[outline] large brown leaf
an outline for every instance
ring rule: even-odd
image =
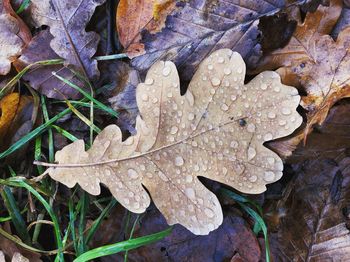
[[[287,4],[285,0],[276,0],[268,1],[264,0],[250,1],[233,1],[219,0],[215,1],[203,0],[196,1],[178,1],[175,9],[167,16],[165,24],[159,33],[152,28],[144,28],[141,41],[144,46],[145,54],[132,60],[133,66],[140,70],[146,70],[156,61],[160,59],[173,61],[177,66],[181,77],[181,81],[185,83],[189,82],[201,61],[211,52],[221,48],[227,48],[239,52],[248,63],[255,63],[260,55],[260,44],[259,46],[260,32],[258,29],[259,18],[267,15],[271,15],[283,9]],[[298,1],[289,1],[290,4]]]
[[[339,100],[350,95],[350,81],[348,75],[348,69],[350,65],[350,28],[343,29],[339,34],[335,42],[329,34],[339,17],[341,10],[341,1],[333,0],[331,7],[319,7],[315,13],[309,13],[306,17],[304,23],[298,25],[294,34],[287,46],[282,49],[274,51],[260,62],[259,70],[274,69],[279,68],[283,83],[301,86],[307,91],[307,96],[302,98],[302,105],[308,111],[306,127],[304,133],[304,138],[309,134],[314,124],[322,124],[326,117],[331,107]]]
[[[50,27],[50,31],[54,38],[51,42],[50,46],[59,56],[65,59],[65,64],[74,66],[76,70],[83,72],[88,78],[96,78],[99,74],[97,66],[97,61],[92,58],[96,51],[99,40],[99,36],[94,32],[86,32],[85,28],[94,12],[95,8],[105,2],[105,0],[33,0],[31,3],[31,10],[32,18],[38,26],[47,25]]]
[[[100,193],[100,183],[106,184],[114,196],[121,204],[133,212],[143,213],[150,202],[150,198],[143,186],[150,192],[154,202],[166,218],[169,224],[180,223],[196,234],[207,234],[222,224],[222,211],[216,196],[204,187],[196,177],[203,176],[229,185],[243,192],[250,193],[260,193],[266,190],[266,184],[276,181],[282,176],[283,164],[277,154],[263,146],[263,142],[291,134],[302,123],[302,118],[296,111],[300,98],[295,88],[281,84],[278,74],[271,71],[262,73],[245,86],[245,63],[239,54],[228,49],[221,49],[209,56],[201,65],[193,78],[185,95],[180,96],[179,79],[175,65],[169,61],[156,63],[148,72],[145,83],[139,84],[136,92],[137,102],[140,112],[136,122],[137,134],[122,142],[120,129],[114,125],[107,126],[96,138],[90,150],[85,152],[83,140],[78,140],[55,154],[58,167],[49,169],[49,173],[52,178],[70,187],[78,183],[88,192],[95,195]]]
[[[31,35],[28,28],[26,26],[15,13],[12,8],[9,0],[2,0],[0,3],[0,75],[5,75],[10,72],[11,68],[11,64],[21,53],[23,47],[30,41]]]

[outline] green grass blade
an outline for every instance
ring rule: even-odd
[[[23,0],[20,6],[16,12],[18,14],[22,13],[25,9],[28,9],[26,8],[30,5],[30,1],[32,0]]]
[[[14,182],[19,186],[24,188],[31,192],[33,196],[34,196],[39,200],[46,210],[50,216],[52,220],[55,234],[56,242],[58,250],[56,261],[64,261],[63,256],[63,247],[60,229],[58,221],[58,219],[52,208],[48,202],[31,186],[24,181],[23,178],[18,178],[16,179],[10,179]]]
[[[66,79],[58,75],[54,72],[52,74],[60,80],[66,84],[70,86],[74,89],[78,91],[82,94],[84,95],[84,97],[88,99],[94,103],[99,106],[100,109],[105,111],[115,117],[118,117],[118,112],[115,111],[111,108],[105,105],[99,101],[97,100],[88,93],[82,89],[78,86]]]
[[[86,240],[86,245],[88,245],[91,240],[99,227],[103,220],[109,213],[115,205],[118,202],[113,198],[110,202],[104,209],[101,213],[99,217],[94,221],[87,235]]]
[[[162,239],[170,234],[173,228],[171,227],[163,231],[153,234],[129,240],[124,241],[117,243],[96,248],[89,251],[81,255],[73,261],[76,262],[83,262],[91,260],[97,258],[114,254],[121,252],[127,251],[133,249],[149,244],[156,242]]]
[[[49,154],[49,162],[54,162],[54,148],[53,133],[51,128],[49,126],[48,132],[48,136]],[[45,96],[41,95],[41,100],[42,110],[45,122],[46,124],[49,120],[48,110],[47,109]]]
[[[94,57],[95,59],[99,61],[110,60],[120,59],[124,58],[128,58],[127,54],[121,53],[122,54],[117,54],[102,56],[98,56]]]
[[[78,241],[78,251],[77,255],[80,255],[86,252],[87,248],[84,234],[86,226],[86,215],[88,211],[89,207],[89,196],[86,192],[82,192],[82,196],[80,200],[81,204],[79,221],[78,232],[79,236]]]
[[[19,236],[25,244],[31,245],[31,239],[27,230],[25,221],[24,220],[18,207],[15,199],[9,187],[5,186],[4,187],[2,191],[1,189],[1,195],[4,201],[6,207],[12,220],[12,222]]]

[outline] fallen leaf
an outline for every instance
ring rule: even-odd
[[[31,124],[31,128],[33,123],[31,118],[33,110],[33,105],[32,98],[27,96],[22,96],[18,93],[11,93],[0,100],[0,136],[0,149],[1,151],[7,148],[13,141],[15,139],[16,133],[28,120]]]
[[[204,187],[196,177],[203,176],[229,185],[244,193],[260,193],[266,190],[266,184],[274,182],[282,177],[283,164],[278,155],[263,146],[263,142],[291,134],[302,123],[302,118],[296,111],[300,98],[295,88],[281,84],[278,74],[272,71],[262,73],[244,86],[245,63],[239,54],[228,49],[221,49],[209,56],[199,67],[185,95],[180,95],[178,72],[173,62],[157,62],[148,72],[145,83],[139,84],[136,91],[137,102],[140,113],[136,121],[137,135],[129,138],[122,142],[120,129],[115,125],[107,126],[96,138],[91,148],[85,153],[84,141],[78,140],[57,152],[55,157],[59,167],[49,169],[49,173],[52,178],[70,187],[78,183],[85,190],[94,195],[100,194],[100,183],[107,185],[115,198],[130,211],[137,213],[144,212],[150,202],[150,198],[143,186],[147,188],[155,204],[164,215],[170,225],[178,222],[196,234],[207,234],[218,227],[222,222],[222,211],[216,196]]]
[[[91,17],[96,7],[105,2],[105,0],[89,0],[85,1],[79,0],[59,0],[31,0],[31,10],[32,18],[38,26],[45,25],[50,26],[50,31],[54,38],[53,39],[50,44],[51,48],[61,57],[65,59],[65,65],[72,65],[77,70],[81,72],[86,76],[92,79],[98,78],[99,72],[97,66],[97,61],[92,58],[96,51],[99,40],[99,36],[94,32],[86,32],[85,28]]]
[[[79,92],[55,77],[53,77],[52,72],[56,72],[62,77],[70,81],[78,86],[83,87],[84,83],[77,77],[73,73],[71,70],[62,65],[51,65],[49,66],[41,66],[34,68],[23,76],[23,79],[29,82],[31,87],[35,89],[40,93],[46,95],[47,97],[59,99],[70,98],[77,98],[81,96]],[[60,57],[50,48],[50,43],[53,38],[48,29],[41,31],[38,35],[37,34],[23,51],[21,55],[14,64],[18,71],[29,65],[39,61],[54,59],[58,59]]]
[[[171,60],[177,65],[182,83],[188,84],[201,61],[211,52],[221,48],[228,48],[240,53],[248,64],[254,64],[260,57],[261,53],[259,41],[260,39],[260,32],[258,29],[259,20],[262,16],[271,15],[280,11],[286,7],[287,3],[282,0],[264,1],[266,0],[233,2],[222,0],[209,1],[203,0],[196,1],[178,1],[175,8],[166,17],[165,25],[158,30],[145,28],[142,33],[142,37],[141,42],[144,46],[145,54],[132,60],[132,65],[137,69],[141,71],[145,71],[154,63],[160,59],[165,60]],[[288,6],[293,4],[296,1],[289,1]]]
[[[29,30],[23,22],[16,14],[13,10],[11,6],[10,0],[4,0],[0,2],[0,37],[1,41],[0,46],[0,75],[5,75],[9,73],[11,69],[11,63],[20,55],[23,48],[26,44],[30,41],[31,35]]]
[[[3,256],[5,259],[5,256],[9,258],[12,258],[12,262],[19,262],[23,261],[24,262],[28,261],[33,262],[42,262],[41,258],[41,254],[36,253],[25,249],[21,247],[16,245],[13,241],[9,240],[1,235],[0,236],[0,262],[6,261],[7,260],[2,260]],[[11,231],[10,225],[9,223],[5,223],[2,227],[5,231],[15,236]],[[26,258],[28,260],[18,260],[20,259],[24,259]]]
[[[258,262],[261,256],[261,250],[256,237],[249,226],[233,207],[231,211],[225,212],[225,217],[222,225],[215,231],[206,236],[193,236],[193,234],[181,226],[173,226],[172,234],[162,240],[150,245],[147,245],[128,252],[128,261],[143,261],[147,262],[156,261],[199,261],[203,262],[220,261],[229,261],[236,254],[240,255],[247,262]],[[155,208],[151,208],[147,213],[140,218],[138,224],[135,229],[133,237],[139,237],[158,232],[164,230],[168,227],[164,218]],[[109,237],[113,239],[106,242],[97,241],[94,246],[100,246],[115,242],[121,241],[124,239],[115,239],[119,232],[123,232],[126,228],[123,228],[122,219],[120,210],[116,209],[105,222],[101,225],[100,232],[109,232],[109,234],[103,234],[95,237],[98,238]],[[117,255],[101,258],[102,262],[122,261],[124,254],[116,254]],[[114,238],[112,238],[111,229],[113,229],[113,234]]]
[[[343,209],[348,207],[348,200],[350,196],[350,178],[349,174],[350,158],[341,153],[335,159],[323,158],[316,158],[295,166],[295,175],[297,177],[294,183],[293,190],[287,200],[286,215],[282,218],[279,231],[271,236],[272,253],[276,261],[346,261],[350,256],[350,237],[349,230],[346,226],[346,219],[343,214]]]
[[[135,1],[121,0],[118,5],[116,19],[119,39],[126,52],[131,57],[144,53],[144,47],[141,42],[141,32],[146,29],[150,30],[155,27],[162,28],[164,25],[165,19],[161,20],[160,17],[163,16],[162,12],[167,14],[174,9],[176,1],[170,0],[137,0]]]
[[[330,7],[319,7],[316,13],[308,13],[303,24],[299,24],[293,36],[286,47],[272,52],[262,60],[259,66],[259,70],[274,69],[279,68],[283,83],[303,87],[308,95],[302,98],[302,106],[308,111],[307,116],[307,121],[303,136],[304,140],[315,124],[322,124],[326,117],[331,107],[342,98],[350,96],[350,81],[348,77],[348,68],[350,64],[350,55],[348,54],[350,46],[350,27],[343,29],[339,34],[335,42],[329,34],[334,26],[341,12],[341,1],[333,0]]]

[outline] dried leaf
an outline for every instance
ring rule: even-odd
[[[260,39],[260,32],[258,29],[259,19],[263,16],[267,14],[271,15],[278,12],[286,6],[285,0],[276,0],[268,1],[264,0],[250,1],[241,1],[235,2],[223,0],[212,1],[202,0],[195,1],[178,1],[176,7],[167,17],[165,24],[160,30],[147,29],[143,30],[141,43],[144,44],[145,54],[132,60],[133,66],[141,71],[146,70],[154,63],[160,59],[173,61],[177,65],[182,82],[187,84],[191,79],[199,64],[209,53],[221,48],[227,48],[240,53],[248,64],[254,64],[261,54],[259,41]],[[296,1],[289,1],[290,5]]]
[[[286,214],[281,221],[280,228],[278,232],[272,235],[272,252],[277,261],[346,261],[350,256],[350,237],[349,230],[346,225],[346,220],[343,214],[343,209],[348,208],[348,200],[350,196],[350,178],[349,174],[350,158],[346,157],[342,154],[339,154],[333,161],[328,158],[317,158],[299,165],[299,170],[296,166],[295,176],[297,176],[293,190],[287,200],[290,204],[285,208]]]
[[[199,261],[203,262],[222,261],[229,261],[235,254],[239,254],[243,257],[245,262],[257,262],[261,257],[261,250],[256,237],[243,218],[240,217],[238,212],[232,208],[229,212],[225,212],[225,217],[221,226],[215,231],[206,236],[199,236],[195,237],[186,229],[178,225],[173,228],[171,235],[155,243],[128,252],[128,261],[132,262],[141,261],[147,262],[158,261]],[[101,234],[96,235],[96,240],[92,245],[98,247],[113,242],[117,242],[123,240],[116,238],[119,232],[125,231],[121,209],[117,209],[110,215],[109,219],[102,224],[100,230]],[[134,237],[138,237],[143,236],[164,230],[168,227],[164,218],[155,208],[150,208],[145,215],[140,218],[140,226],[135,228]],[[102,262],[122,261],[124,254],[117,254],[113,256],[103,258]]]
[[[159,19],[163,16],[167,14],[174,9],[176,1],[170,0],[137,0],[135,1],[121,0],[118,5],[116,23],[117,21],[117,29],[120,41],[122,45],[126,50],[124,51],[131,57],[143,54],[144,52],[144,47],[142,43],[140,43],[142,30],[146,29],[151,30],[155,28],[162,28],[164,25],[165,19]]]
[[[27,96],[20,96],[19,93],[12,93],[0,99],[0,113],[1,111],[0,120],[0,151],[4,150],[7,146],[13,142],[15,142],[11,140],[16,139],[16,134],[23,125],[28,121],[33,124],[31,120],[33,109],[33,102],[31,98]],[[29,129],[30,132],[32,124]]]
[[[207,234],[222,224],[222,211],[216,196],[204,187],[196,177],[203,176],[229,185],[245,193],[260,193],[266,190],[266,184],[276,181],[282,176],[283,164],[278,155],[263,146],[263,142],[291,134],[302,123],[302,118],[296,111],[300,98],[295,88],[281,84],[278,74],[274,72],[264,72],[244,86],[245,63],[239,54],[228,49],[222,49],[209,56],[199,67],[185,95],[180,96],[179,79],[175,65],[171,62],[158,62],[149,70],[145,83],[139,84],[136,92],[137,102],[140,112],[136,122],[137,136],[132,136],[122,142],[120,129],[114,125],[108,126],[97,136],[91,149],[85,152],[83,140],[79,140],[57,152],[56,157],[59,167],[49,169],[50,177],[70,187],[79,183],[83,189],[94,195],[100,194],[100,183],[107,185],[115,198],[124,206],[134,213],[144,212],[150,202],[150,198],[143,186],[147,188],[155,204],[164,215],[170,225],[178,222],[196,234]]]
[[[0,37],[1,41],[0,46],[0,75],[5,75],[9,73],[11,69],[11,64],[21,53],[23,47],[30,41],[31,35],[29,30],[20,18],[15,13],[12,8],[9,0],[4,0],[0,2]]]
[[[12,256],[11,262],[30,262],[29,260],[20,254],[21,253],[16,252],[15,254],[14,252],[13,258]],[[6,262],[4,253],[0,250],[0,262]]]
[[[105,2],[105,0],[59,0],[31,0],[31,8],[32,18],[38,26],[45,25],[50,26],[50,31],[54,38],[51,42],[50,46],[59,56],[65,59],[66,65],[71,65],[75,67],[75,69],[80,71],[90,78],[96,78],[99,74],[97,66],[97,61],[92,58],[96,51],[99,40],[99,36],[94,32],[86,32],[85,28],[91,17],[96,7]]]
[[[56,72],[61,76],[70,81],[78,86],[82,87],[85,85],[76,77],[75,77],[71,70],[61,65],[51,65],[38,67],[32,70],[23,76],[23,79],[29,82],[31,86],[39,92],[51,98],[61,99],[68,98],[76,98],[80,96],[80,93],[68,85],[56,78],[52,76],[52,72]],[[29,65],[39,61],[54,59],[60,58],[50,47],[50,43],[53,38],[48,29],[42,31],[34,37],[27,47],[23,50],[22,54],[14,64],[18,70],[20,70]]]
[[[322,124],[326,117],[331,107],[339,100],[350,95],[350,81],[348,77],[348,70],[350,63],[350,57],[349,53],[350,43],[350,28],[346,28],[340,32],[336,41],[334,41],[329,34],[334,26],[341,12],[341,1],[334,0],[331,7],[319,7],[315,13],[308,13],[303,24],[298,25],[294,35],[287,46],[281,49],[275,51],[262,60],[260,70],[263,70],[281,67],[279,71],[282,77],[283,83],[303,86],[308,94],[302,98],[304,108],[308,110],[306,127],[304,133],[304,139],[310,132],[314,124]]]

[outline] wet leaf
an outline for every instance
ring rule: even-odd
[[[68,98],[76,98],[81,96],[79,92],[55,77],[52,76],[52,72],[55,72],[78,86],[83,86],[83,83],[74,75],[72,71],[62,65],[51,65],[49,66],[41,66],[34,68],[22,77],[23,79],[29,82],[31,87],[37,90],[41,93],[51,98],[61,99]],[[39,61],[55,59],[61,58],[50,48],[50,43],[53,38],[48,29],[41,31],[38,35],[37,34],[23,51],[22,54],[14,64],[18,70],[20,70],[29,65]]]
[[[0,34],[1,44],[0,53],[0,75],[5,75],[9,73],[11,69],[11,64],[21,53],[23,47],[30,41],[31,35],[29,30],[20,18],[15,13],[12,8],[9,0],[4,0],[0,2]]]
[[[145,29],[142,34],[141,44],[144,44],[145,54],[139,57],[134,58],[132,62],[133,66],[140,70],[146,70],[156,61],[160,59],[173,61],[178,67],[182,82],[187,84],[191,79],[199,64],[209,53],[221,48],[228,48],[240,53],[248,64],[254,64],[261,54],[259,42],[260,38],[260,32],[258,29],[259,19],[265,15],[271,15],[281,10],[286,6],[286,2],[282,0],[264,1],[266,0],[232,2],[221,0],[210,1],[204,0],[197,1],[178,1],[175,9],[167,16],[165,25],[159,32],[151,30]],[[290,4],[296,1],[289,1]]]
[[[302,98],[302,106],[308,111],[307,116],[307,122],[304,134],[304,139],[309,134],[315,124],[322,124],[326,117],[331,107],[342,98],[350,96],[350,81],[348,75],[348,70],[350,63],[350,57],[349,53],[350,43],[350,27],[341,30],[335,42],[329,34],[334,26],[341,12],[341,1],[333,0],[331,7],[319,7],[315,13],[308,13],[303,24],[299,24],[293,36],[286,47],[273,52],[262,60],[259,70],[274,69],[279,68],[283,83],[302,86],[308,95]]]
[[[53,39],[50,44],[51,48],[61,57],[65,59],[65,65],[72,65],[77,70],[81,72],[86,76],[92,79],[98,77],[99,73],[97,66],[97,61],[92,58],[96,51],[99,40],[99,36],[94,32],[86,32],[85,28],[91,17],[96,7],[105,2],[105,0],[90,0],[86,1],[80,0],[59,0],[31,0],[31,10],[32,18],[38,26],[45,25],[49,26]]]
[[[245,63],[239,54],[228,49],[222,49],[210,55],[199,67],[185,95],[180,96],[179,79],[175,65],[169,61],[156,63],[148,72],[145,82],[138,85],[136,92],[137,102],[140,112],[136,122],[137,134],[122,142],[120,129],[115,125],[108,126],[97,136],[90,150],[85,152],[84,141],[79,140],[57,152],[55,158],[61,167],[49,169],[50,177],[70,187],[79,183],[83,189],[94,195],[100,194],[100,183],[107,185],[115,198],[130,211],[137,213],[144,212],[150,202],[150,198],[143,186],[149,191],[155,204],[165,216],[169,224],[180,223],[196,234],[207,234],[222,224],[222,211],[216,196],[204,187],[196,177],[203,176],[229,185],[243,192],[250,193],[260,193],[266,190],[266,184],[276,181],[282,176],[283,164],[278,155],[263,146],[263,142],[291,134],[302,123],[302,118],[296,111],[300,98],[295,88],[281,84],[278,74],[271,71],[263,73],[244,86]],[[74,167],[64,167],[70,164]]]

